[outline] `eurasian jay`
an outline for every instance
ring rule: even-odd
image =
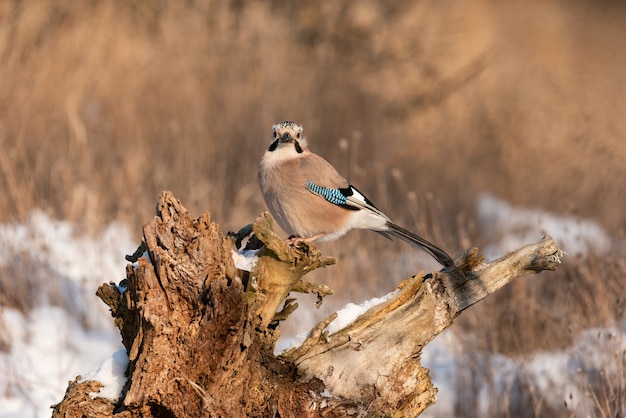
[[[333,240],[343,235],[352,229],[366,229],[375,231],[389,238],[393,236],[410,243],[426,251],[445,267],[453,266],[454,262],[448,254],[433,244],[413,233],[395,224],[369,200],[336,171],[334,167],[324,159],[308,149],[302,126],[290,121],[274,124],[271,142],[260,163],[258,171],[259,184],[266,203],[273,216],[282,229],[289,234],[291,242],[303,241],[307,242]]]

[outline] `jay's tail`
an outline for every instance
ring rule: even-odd
[[[434,257],[437,261],[445,267],[449,267],[454,266],[454,262],[450,256],[447,253],[436,246],[417,235],[389,221],[385,225],[389,228],[383,232],[385,233],[398,238],[416,246],[424,250]]]

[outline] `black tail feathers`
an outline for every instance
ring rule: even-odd
[[[445,267],[450,267],[454,266],[454,262],[450,256],[447,253],[436,246],[417,235],[391,222],[387,222],[386,224],[389,229],[384,232],[390,235],[394,236],[418,247],[424,250],[434,257],[437,261]]]

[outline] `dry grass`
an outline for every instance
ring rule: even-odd
[[[626,318],[626,301],[622,292],[626,270],[626,266],[622,260],[616,261],[604,257],[592,256],[584,259],[566,260],[560,271],[549,275],[545,274],[517,281],[494,294],[462,316],[457,321],[457,326],[470,331],[473,335],[467,342],[471,346],[482,351],[487,350],[514,356],[539,350],[556,350],[565,348],[585,329],[608,323],[618,323]]]
[[[160,190],[171,189],[195,212],[210,210],[221,223],[238,227],[264,208],[256,187],[255,171],[272,123],[287,118],[302,122],[315,150],[323,154],[378,201],[390,197],[395,205],[385,205],[395,218],[411,216],[402,190],[398,191],[391,169],[396,167],[413,193],[433,193],[442,203],[441,221],[453,224],[457,213],[471,210],[476,191],[489,190],[511,201],[594,217],[612,229],[623,227],[624,215],[619,208],[626,198],[619,181],[626,173],[619,155],[625,155],[626,59],[622,46],[624,8],[611,1],[596,5],[555,1],[528,6],[511,3],[458,2],[453,6],[430,1],[412,5],[401,2],[343,4],[332,2],[303,2],[298,7],[275,2],[231,3],[208,1],[150,4],[122,0],[92,3],[34,1],[0,3],[8,24],[0,29],[0,102],[1,188],[6,198],[0,201],[0,217],[3,221],[19,219],[32,207],[43,207],[58,217],[94,226],[115,218],[137,225],[151,215],[151,207]],[[349,153],[337,145],[340,138],[349,139]]]
[[[224,229],[238,229],[265,208],[256,184],[256,167],[267,143],[271,123],[288,118],[303,123],[313,149],[328,158],[392,218],[452,251],[483,243],[474,225],[475,195],[487,190],[511,202],[594,219],[623,238],[626,200],[622,179],[626,177],[626,54],[622,45],[626,30],[626,6],[616,1],[489,2],[317,1],[222,2],[213,0],[178,2],[143,2],[135,0],[88,2],[31,0],[0,2],[0,163],[0,222],[22,220],[33,207],[78,223],[93,233],[113,219],[127,222],[136,229],[153,214],[153,205],[160,190],[171,189],[195,215],[208,210]],[[535,349],[551,349],[567,345],[581,328],[624,318],[623,265],[602,254],[588,259],[568,259],[561,273],[515,283],[461,317],[456,328],[472,330],[475,347],[513,355]],[[390,289],[405,275],[429,263],[406,255],[403,244],[391,244],[369,232],[353,232],[340,245],[325,244],[328,253],[341,257],[342,265],[318,274],[318,279],[333,285],[348,300],[362,299]],[[33,301],[12,287],[13,303],[28,306]],[[341,147],[339,139],[348,139],[348,148]]]

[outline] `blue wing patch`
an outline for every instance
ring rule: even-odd
[[[340,189],[333,189],[317,185],[307,180],[307,188],[312,192],[322,197],[331,203],[338,205],[345,205],[347,201],[346,196],[342,193]]]
[[[322,197],[329,202],[339,206],[345,207],[346,209],[353,210],[360,210],[357,207],[347,204],[347,197],[353,194],[352,187],[345,188],[335,189],[322,186],[315,184],[308,180],[307,179],[306,185],[309,191],[313,193]]]

